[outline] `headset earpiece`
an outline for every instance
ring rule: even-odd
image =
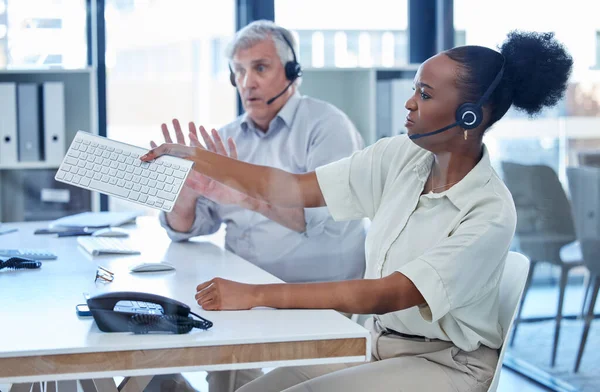
[[[300,64],[298,63],[294,60],[295,61],[288,61],[285,65],[285,71],[286,79],[290,81],[291,82],[295,80],[302,75],[302,70]]]
[[[479,105],[471,103],[463,103],[457,110],[455,115],[457,124],[464,130],[469,130],[477,128],[481,123],[483,119],[483,114],[482,109]]]

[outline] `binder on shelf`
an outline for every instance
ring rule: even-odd
[[[64,84],[61,82],[45,82],[42,86],[43,127],[44,141],[44,157],[46,162],[60,165],[65,153],[65,117]]]
[[[42,160],[41,119],[40,114],[39,85],[32,83],[19,83],[17,86],[17,102],[18,146],[18,157],[20,162],[33,162]]]
[[[18,160],[17,120],[16,83],[0,83],[0,165],[10,165],[15,164]]]

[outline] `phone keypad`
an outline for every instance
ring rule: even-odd
[[[164,314],[164,310],[160,305],[148,302],[136,301],[122,300],[117,303],[114,308],[114,311],[121,312],[143,314],[155,314],[159,315]]]

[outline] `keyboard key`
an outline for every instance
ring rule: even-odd
[[[164,199],[171,201],[175,201],[175,197],[172,193],[163,191],[158,191],[157,194],[158,197]]]
[[[95,189],[103,192],[108,193],[126,198],[129,194],[130,191],[119,187],[94,180],[92,180],[89,185],[93,189]]]

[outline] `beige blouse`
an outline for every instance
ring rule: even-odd
[[[502,343],[502,332],[498,320],[499,298],[499,282],[516,224],[516,212],[511,194],[491,166],[488,153],[485,147],[481,161],[459,182],[443,193],[421,195],[433,164],[433,154],[417,146],[404,135],[380,140],[375,144],[342,160],[320,167],[316,171],[319,184],[330,212],[336,220],[370,218],[372,222],[366,241],[366,278],[381,278],[397,271],[409,277],[426,300],[426,305],[380,315],[380,321],[386,327],[404,333],[451,341],[465,351],[475,350],[482,344],[491,348],[499,348]]]

